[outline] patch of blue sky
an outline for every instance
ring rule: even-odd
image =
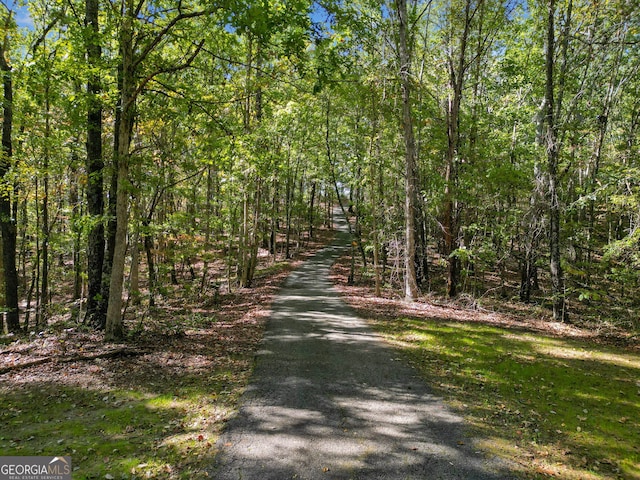
[[[333,32],[332,24],[335,19],[333,14],[323,5],[319,1],[314,1],[311,9],[309,13],[310,18],[315,35],[320,37],[325,36],[330,36]]]
[[[20,28],[33,29],[34,25],[33,20],[30,14],[28,7],[26,6],[26,2],[8,1],[0,0],[1,8],[0,6],[0,11],[3,15],[11,11],[11,13],[15,22]]]
[[[16,10],[15,20],[17,25],[22,28],[33,29],[34,25],[33,20],[27,7],[23,5]]]

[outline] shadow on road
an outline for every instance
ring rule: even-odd
[[[215,479],[443,479],[504,479],[510,477],[500,464],[474,452],[471,439],[465,437],[463,421],[446,409],[439,398],[435,397],[412,369],[343,303],[328,280],[330,266],[349,240],[344,225],[333,246],[324,249],[291,275],[276,300],[251,383],[244,395],[241,409],[217,444],[219,454],[210,473]]]

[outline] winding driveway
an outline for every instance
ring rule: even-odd
[[[502,480],[511,476],[503,465],[474,451],[471,440],[466,436],[462,419],[453,413],[435,396],[411,368],[341,300],[328,278],[331,265],[349,243],[346,222],[338,220],[338,235],[332,246],[325,248],[291,274],[275,301],[252,379],[242,399],[239,413],[231,420],[216,446],[219,452],[209,473],[211,478],[222,480],[356,479]]]

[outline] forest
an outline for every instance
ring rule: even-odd
[[[258,268],[292,256],[330,222],[334,205],[352,218],[352,282],[371,282],[378,296],[387,291],[411,302],[428,295],[444,299],[464,298],[477,305],[489,299],[541,306],[552,321],[586,321],[637,333],[640,278],[640,158],[637,138],[640,125],[640,6],[633,0],[397,0],[393,1],[229,0],[17,0],[1,2],[0,68],[2,72],[2,137],[0,206],[3,330],[14,334],[44,330],[53,317],[63,315],[103,333],[107,341],[124,339],[127,315],[157,306],[170,288],[210,296],[251,288]]]

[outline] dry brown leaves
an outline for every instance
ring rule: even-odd
[[[138,387],[149,382],[155,385],[167,384],[168,389],[173,379],[183,379],[211,368],[224,366],[244,372],[251,369],[250,360],[261,340],[271,301],[281,284],[292,269],[327,242],[332,234],[321,231],[317,238],[286,265],[267,275],[258,274],[251,288],[221,293],[218,304],[213,306],[210,298],[184,298],[180,285],[176,287],[163,302],[151,311],[129,311],[125,323],[129,331],[135,331],[136,335],[121,344],[104,343],[102,333],[87,331],[82,326],[62,328],[51,321],[47,331],[23,336],[6,345],[0,346],[0,371],[3,387],[12,388],[35,383],[48,383],[98,389]],[[182,320],[190,315],[197,315],[199,321],[182,324]],[[68,319],[63,325],[69,327]],[[267,258],[263,267],[268,267]]]
[[[400,292],[389,289],[383,290],[381,296],[375,296],[373,282],[358,278],[355,285],[350,287],[347,283],[351,258],[344,256],[332,268],[332,280],[347,302],[363,317],[384,320],[402,317],[459,322],[471,322],[518,330],[530,331],[558,337],[588,339],[598,343],[618,346],[640,351],[640,339],[625,331],[596,329],[576,324],[552,322],[550,312],[544,312],[539,308],[510,302],[503,299],[486,299],[482,304],[470,297],[464,295],[452,300],[430,294],[423,295],[415,302],[407,302],[400,296]]]

